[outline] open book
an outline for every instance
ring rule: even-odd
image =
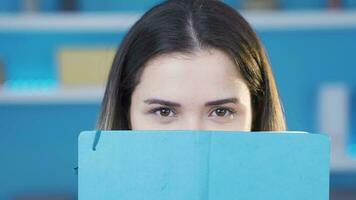
[[[246,200],[250,199],[279,200],[329,200],[329,139],[326,135],[297,132],[237,132],[215,131],[83,131],[79,137],[79,170],[78,174],[79,194],[79,200],[231,200],[239,199]]]

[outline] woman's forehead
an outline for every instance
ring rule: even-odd
[[[191,56],[175,54],[158,57],[148,62],[140,78],[140,81],[134,92],[138,93],[142,96],[151,96],[180,100],[190,98],[190,100],[202,101],[226,98],[236,97],[248,94],[248,89],[235,64],[225,53],[217,50],[195,52]]]
[[[191,82],[201,80],[213,82],[225,82],[225,83],[233,81],[237,79],[241,79],[240,73],[232,59],[220,50],[200,50],[190,55],[177,53],[162,55],[154,58],[147,63],[140,78],[140,82],[148,81],[152,83],[152,81],[157,80],[153,83],[162,83],[163,81],[169,83],[174,83],[174,81],[183,82]]]

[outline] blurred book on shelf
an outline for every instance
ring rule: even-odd
[[[115,53],[115,49],[95,47],[90,48],[86,47],[67,47],[65,48],[60,48],[57,53],[58,69],[58,76],[59,84],[63,86],[104,86],[106,82],[107,78]]]
[[[279,1],[277,0],[243,0],[241,3],[241,5],[242,9],[253,10],[253,9],[258,10],[274,10],[279,8]]]
[[[22,11],[28,13],[38,12],[39,10],[39,1],[37,0],[22,0],[22,5],[21,3],[22,9]]]
[[[330,199],[333,200],[355,200],[356,198],[356,192],[355,190],[351,188],[352,189],[332,189],[330,192]]]
[[[354,144],[351,141],[353,136],[351,126],[352,128],[352,124],[350,119],[352,108],[352,90],[347,84],[343,83],[328,83],[320,86],[318,97],[319,130],[323,133],[327,133],[331,139],[331,145],[330,160],[331,166],[333,171],[356,171],[356,159],[353,159],[351,154],[352,148]]]
[[[328,2],[328,8],[331,9],[339,9],[341,6],[341,1],[339,0],[328,0],[327,4]]]
[[[60,3],[59,6],[59,10],[62,11],[68,12],[69,11],[77,11],[78,9],[78,5],[76,0],[62,0],[58,3]]]
[[[5,78],[5,73],[4,69],[3,62],[0,58],[0,87],[4,84]]]
[[[13,3],[13,5],[15,5],[20,2],[19,7],[21,12],[26,13],[32,13],[53,12],[66,12],[77,11],[78,9],[78,4],[77,0],[21,0],[18,2]],[[0,0],[0,2],[3,1],[5,0]]]

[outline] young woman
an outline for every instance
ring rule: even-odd
[[[144,14],[133,26],[124,38],[114,58],[101,107],[100,115],[97,124],[97,129],[102,130],[215,130],[250,131],[282,131],[286,129],[284,116],[272,72],[264,51],[261,44],[252,28],[236,10],[217,0],[168,0],[154,7]]]

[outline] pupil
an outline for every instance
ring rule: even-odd
[[[224,109],[217,109],[216,111],[218,116],[225,116],[226,112],[226,110]]]
[[[165,108],[161,109],[161,115],[164,116],[168,116],[170,112],[170,110]]]

